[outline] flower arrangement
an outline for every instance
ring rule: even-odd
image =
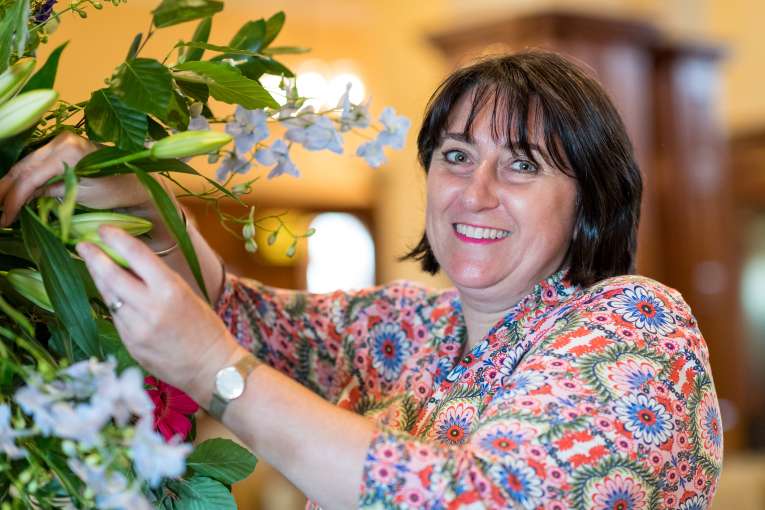
[[[270,177],[300,174],[289,154],[294,147],[342,153],[346,132],[377,129],[355,152],[375,168],[385,162],[384,147],[401,148],[410,122],[387,107],[374,127],[367,104],[352,104],[347,90],[337,106],[320,112],[306,105],[295,85],[294,74],[276,57],[307,50],[273,45],[286,19],[283,13],[245,23],[225,46],[208,42],[214,16],[224,8],[220,0],[163,0],[153,12],[149,33],[136,35],[105,87],[92,92],[87,102],[69,103],[53,89],[59,62],[67,44],[57,47],[40,67],[34,55],[67,13],[87,17],[88,9],[102,9],[99,0],[73,0],[58,12],[56,0],[0,0],[0,175],[5,175],[15,163],[66,130],[89,139],[100,147],[46,184],[64,183],[64,199],[40,196],[24,207],[19,220],[0,231],[0,508],[236,508],[229,487],[250,473],[257,462],[251,453],[227,439],[212,439],[193,446],[197,404],[180,391],[144,372],[125,349],[111,320],[110,313],[72,246],[83,239],[100,245],[99,225],[117,225],[136,237],[148,234],[153,226],[148,220],[127,214],[88,208],[77,202],[78,179],[132,173],[145,186],[184,255],[202,292],[207,295],[199,264],[184,224],[170,196],[154,175],[180,184],[173,176],[179,172],[197,177],[206,186],[202,192],[184,191],[215,206],[223,226],[242,239],[248,251],[256,251],[254,234],[265,226],[243,200],[256,178],[232,186],[232,176],[266,168]],[[197,23],[190,40],[177,43],[162,61],[141,54],[157,29],[188,22]],[[218,166],[215,179],[200,174],[186,161],[202,154]],[[294,237],[287,254],[294,254],[297,241],[313,232],[297,234],[279,226],[267,236],[270,244],[281,234]],[[225,215],[217,206],[221,200],[232,200],[243,208],[242,216]],[[281,77],[279,98],[260,83],[264,74]],[[224,116],[213,111],[221,102],[235,107]],[[274,140],[268,125],[280,125],[283,136]],[[115,7],[126,0],[110,0]]]

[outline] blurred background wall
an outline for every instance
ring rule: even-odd
[[[260,0],[227,0],[224,12],[216,17],[210,42],[225,44],[243,22],[284,10],[288,20],[277,44],[311,47],[311,53],[282,59],[301,75],[320,76],[329,81],[350,74],[362,83],[374,117],[388,104],[414,122],[405,151],[390,153],[387,165],[374,171],[356,157],[292,151],[303,177],[257,182],[249,201],[265,213],[290,210],[288,220],[298,231],[319,220],[323,223],[310,250],[302,243],[293,259],[283,257],[286,246],[277,243],[270,251],[262,241],[259,254],[247,255],[241,244],[219,228],[213,216],[193,202],[187,202],[202,230],[225,258],[230,270],[274,285],[321,290],[360,261],[356,282],[384,282],[398,278],[417,279],[439,287],[449,285],[443,278],[426,277],[415,264],[396,261],[419,238],[423,226],[424,182],[416,161],[415,138],[425,104],[438,83],[453,68],[479,55],[529,47],[547,47],[569,54],[589,66],[614,97],[634,141],[646,183],[638,270],[680,290],[694,309],[710,348],[715,381],[723,406],[726,460],[715,508],[765,508],[765,274],[765,36],[760,22],[765,18],[765,3],[755,0],[455,0]],[[85,99],[85,91],[96,89],[124,57],[134,33],[145,31],[156,0],[129,0],[128,4],[91,12],[88,21],[68,16],[41,54],[41,59],[58,43],[72,39],[63,56],[57,89],[70,102]],[[289,509],[301,507],[301,495],[263,463],[252,477],[235,488],[241,508]],[[158,31],[143,54],[161,58],[176,40],[190,37],[191,24]],[[351,154],[364,139],[347,135],[346,152]],[[202,435],[224,433],[212,422],[201,425]],[[211,175],[215,168],[202,161],[195,166]],[[340,267],[341,275],[325,277]]]

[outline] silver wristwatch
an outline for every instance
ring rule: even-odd
[[[255,356],[248,354],[239,359],[234,365],[223,368],[217,372],[215,380],[215,388],[209,408],[209,414],[219,421],[222,421],[222,417],[229,403],[243,394],[246,386],[246,380],[255,367],[261,363]]]

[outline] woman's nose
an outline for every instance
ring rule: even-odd
[[[499,200],[496,193],[496,183],[494,177],[494,166],[488,161],[483,161],[471,176],[463,192],[463,202],[467,209],[472,210],[492,209],[499,205]]]

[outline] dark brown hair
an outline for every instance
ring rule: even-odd
[[[588,286],[604,278],[633,272],[640,210],[642,179],[622,120],[602,87],[581,68],[559,54],[538,50],[485,59],[455,72],[441,84],[430,99],[418,137],[418,159],[427,174],[434,151],[441,145],[452,110],[467,93],[471,95],[470,113],[463,132],[468,138],[476,116],[486,105],[493,105],[491,120],[493,137],[508,140],[511,150],[534,158],[529,139],[535,126],[541,127],[546,152],[543,156],[559,169],[577,181],[574,230],[566,258],[569,280],[576,284]],[[419,244],[401,259],[419,260],[424,271],[434,274],[441,268],[424,233]]]

